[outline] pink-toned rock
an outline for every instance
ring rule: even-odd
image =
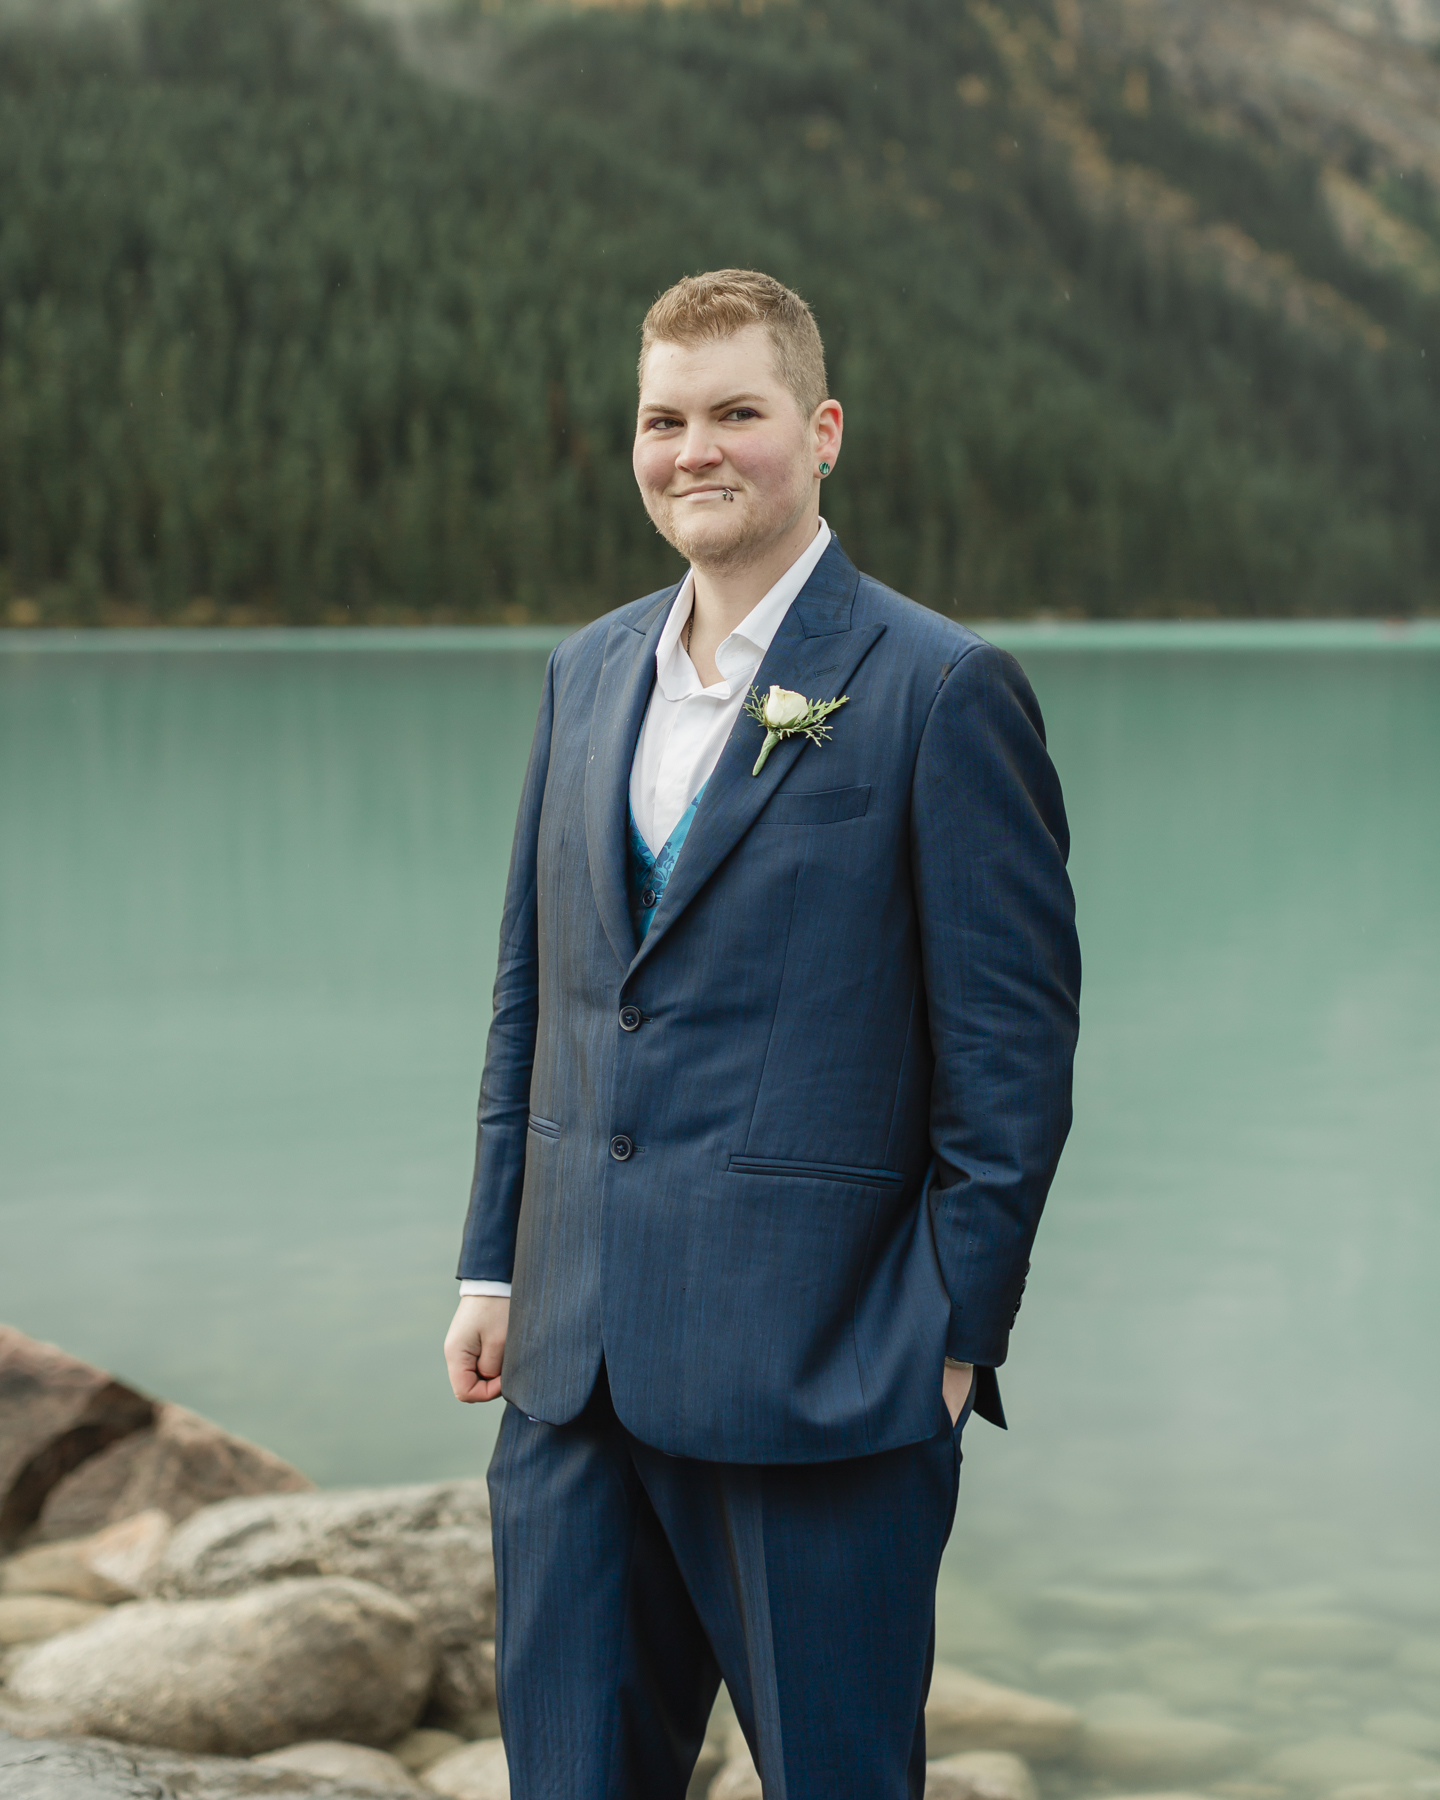
[[[90,1603],[110,1604],[145,1594],[173,1530],[168,1516],[155,1508],[88,1537],[34,1545],[0,1564],[0,1595],[49,1595]]]
[[[11,1328],[0,1326],[0,1555],[21,1545],[86,1537],[145,1512],[160,1512],[173,1522],[221,1498],[309,1489],[312,1483],[291,1465],[177,1405],[157,1402],[104,1371]],[[131,1574],[154,1561],[157,1526],[153,1521],[130,1540],[110,1545],[103,1554],[118,1557]],[[119,1589],[135,1591],[129,1575],[109,1575]],[[101,1598],[65,1589],[74,1598]]]
[[[173,1520],[168,1513],[158,1508],[150,1508],[107,1527],[77,1545],[77,1552],[86,1566],[105,1579],[137,1595],[147,1593],[173,1531]]]
[[[152,1424],[155,1402],[105,1372],[11,1328],[0,1325],[0,1551],[19,1542],[32,1527],[57,1484],[103,1450]]]
[[[184,1407],[165,1402],[158,1407],[154,1424],[114,1443],[74,1469],[51,1492],[40,1516],[37,1536],[48,1541],[89,1534],[143,1512],[158,1510],[177,1522],[215,1501],[241,1496],[308,1491],[314,1486],[302,1473],[269,1452],[227,1432]]]

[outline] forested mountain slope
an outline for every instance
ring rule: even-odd
[[[1440,135],[1440,65],[1427,47],[1430,0],[1408,0],[1409,32],[1367,24],[1364,0],[1293,5],[1191,0],[829,0],[560,10],[486,0],[474,10],[377,18],[326,0],[141,0],[95,17],[11,19],[0,31],[0,614],[12,623],[121,620],[580,619],[672,578],[678,564],[644,519],[628,468],[637,327],[648,300],[680,273],[717,265],[762,266],[799,288],[817,309],[849,431],[825,510],[862,567],[960,616],[1371,613],[1440,611]]]

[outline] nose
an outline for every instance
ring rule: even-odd
[[[708,421],[696,421],[687,426],[683,442],[676,458],[676,467],[686,471],[698,471],[713,468],[723,460],[723,454],[708,429]]]

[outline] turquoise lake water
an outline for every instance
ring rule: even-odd
[[[1267,1756],[1329,1732],[1413,1762],[1406,1793],[1440,1767],[1440,628],[996,628],[1023,661],[1043,704],[1070,811],[1086,978],[1074,1132],[1055,1184],[1003,1385],[1011,1432],[972,1425],[938,1628],[942,1655],[1090,1706],[1127,1694],[1241,1729],[1250,1748],[1225,1781],[1164,1783],[1245,1800],[1343,1786],[1267,1784]],[[401,1481],[481,1472],[498,1417],[450,1400],[438,1348],[451,1310],[499,911],[518,788],[551,635],[453,632],[43,639],[5,633],[0,665],[0,1316],[268,1445],[326,1484]]]

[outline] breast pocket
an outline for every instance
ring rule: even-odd
[[[780,792],[773,797],[767,810],[775,814],[788,826],[833,824],[864,816],[868,808],[871,789],[869,785],[805,792]]]

